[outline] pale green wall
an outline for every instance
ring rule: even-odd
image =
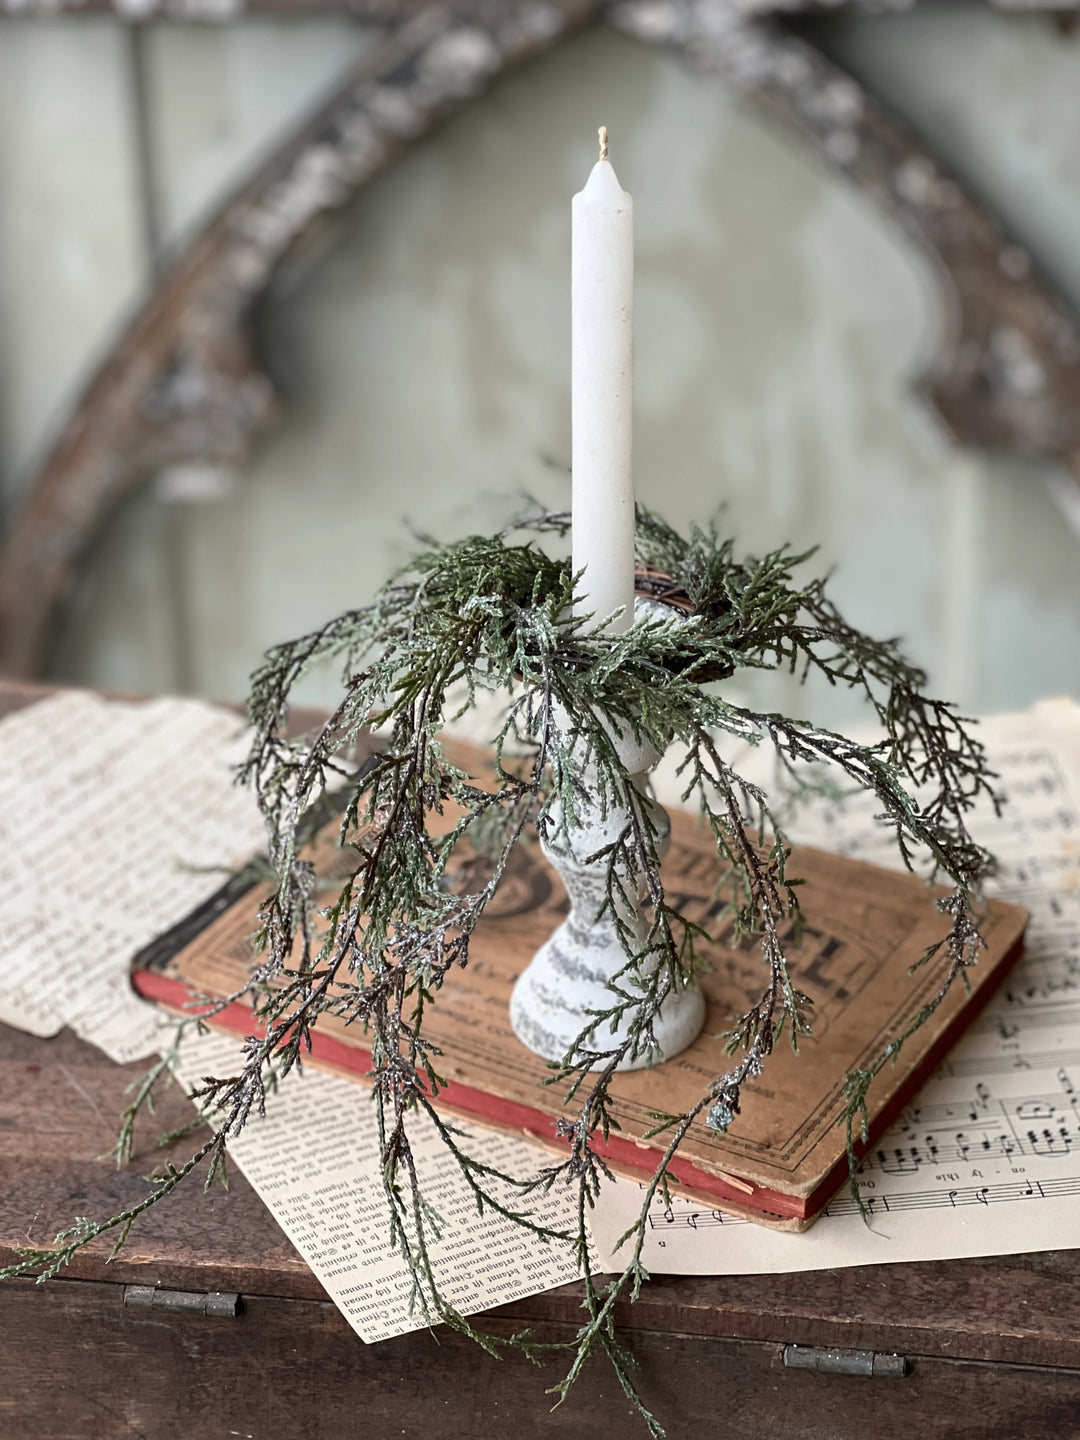
[[[12,496],[26,483],[45,436],[98,353],[105,338],[141,288],[145,263],[137,210],[132,99],[124,33],[116,24],[60,20],[47,23],[0,21],[0,496]]]

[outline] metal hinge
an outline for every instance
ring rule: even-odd
[[[895,1353],[885,1353],[866,1350],[817,1347],[788,1344],[783,1347],[783,1362],[785,1367],[828,1373],[893,1378],[902,1378],[910,1372],[910,1364],[906,1357]]]
[[[240,1296],[235,1293],[209,1292],[190,1292],[163,1290],[150,1286],[126,1285],[124,1289],[123,1300],[124,1307],[142,1307],[231,1318],[239,1314]]]

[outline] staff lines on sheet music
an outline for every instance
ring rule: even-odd
[[[1003,998],[1020,995],[1056,993],[1080,981],[1080,923],[1075,931],[1041,932],[1025,937],[1025,955],[1010,977],[1002,993]]]
[[[1052,1129],[1050,1125],[1034,1122],[1022,1138],[1010,1133],[971,1135],[959,1131],[952,1140],[940,1140],[929,1134],[919,1142],[878,1148],[869,1152],[859,1173],[876,1170],[889,1175],[914,1174],[924,1167],[1019,1157],[1060,1158],[1080,1150],[1080,1126],[1057,1123]]]
[[[1034,1179],[979,1186],[932,1189],[861,1196],[870,1215],[917,1210],[944,1209],[1013,1202],[1031,1199],[1052,1199],[1080,1194],[1080,1175],[1040,1180]],[[658,1214],[651,1212],[648,1217],[649,1229],[662,1231],[670,1229],[698,1229],[751,1223],[745,1219],[716,1210],[675,1211],[670,1208]],[[858,1213],[856,1202],[849,1197],[840,1196],[821,1211],[822,1217],[841,1217]]]
[[[1010,1115],[1016,1115],[1024,1123],[1066,1112],[1075,1114],[1080,1108],[1080,1097],[1067,1071],[1062,1067],[1057,1073],[1058,1089],[996,1097],[983,1085],[978,1085],[974,1096],[947,1101],[910,1104],[903,1110],[893,1131],[929,1128],[959,1123],[966,1126],[996,1125]]]
[[[922,1142],[869,1151],[859,1174],[873,1170],[889,1175],[915,1174],[924,1167],[1041,1153],[1071,1153],[1074,1137],[1063,1136],[1061,1152],[1050,1149],[1040,1151],[1005,1133],[992,1137],[986,1135],[967,1141],[959,1137],[952,1141],[939,1141],[928,1135]]]
[[[938,1076],[955,1078],[978,1077],[991,1073],[999,1074],[1014,1071],[1032,1071],[1053,1070],[1061,1066],[1080,1064],[1080,1048],[1069,1047],[1055,1050],[1025,1053],[1015,1052],[1003,1052],[997,1055],[980,1054],[969,1058],[960,1058],[943,1061],[937,1072]]]
[[[1080,1150],[1080,1099],[1064,1067],[1058,1073],[1059,1090],[1048,1093],[995,1098],[980,1084],[974,1098],[952,1102],[908,1106],[883,1144],[871,1150],[864,1161],[863,1172],[877,1169],[888,1175],[915,1174],[924,1166],[978,1162],[1000,1158],[1024,1157],[1057,1158]]]
[[[1074,1002],[1062,1002],[1054,1000],[1027,1003],[1017,1002],[1011,1007],[1003,998],[1001,1013],[986,1016],[969,1029],[969,1033],[995,1033],[1005,1040],[1014,1039],[1032,1029],[1073,1027],[1080,1023],[1080,999]]]
[[[862,1196],[869,1213],[894,1212],[908,1210],[957,1208],[970,1205],[999,1203],[1038,1198],[1049,1199],[1080,1194],[1080,1175],[1039,1180],[1033,1179],[987,1185],[869,1195]],[[857,1213],[858,1207],[851,1197],[840,1196],[828,1205],[823,1214],[836,1216]]]

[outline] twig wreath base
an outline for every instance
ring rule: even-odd
[[[427,546],[367,604],[270,653],[253,677],[249,711],[255,737],[244,770],[266,818],[276,888],[258,917],[258,960],[244,989],[265,1031],[247,1040],[238,1073],[206,1080],[193,1094],[210,1117],[210,1135],[184,1165],[160,1170],[140,1204],[100,1222],[81,1218],[49,1248],[26,1250],[3,1274],[55,1275],[85,1243],[110,1232],[121,1246],[137,1217],[195,1173],[222,1174],[228,1142],[305,1054],[320,1016],[329,1012],[365,1029],[370,1048],[390,1235],[413,1279],[413,1303],[427,1319],[459,1328],[495,1354],[511,1345],[540,1354],[528,1337],[499,1338],[474,1327],[443,1295],[429,1249],[440,1223],[418,1179],[409,1124],[426,1115],[455,1158],[478,1206],[517,1222],[543,1243],[570,1244],[583,1277],[585,1315],[556,1395],[564,1398],[592,1354],[603,1350],[654,1437],[664,1430],[635,1394],[630,1357],[614,1329],[615,1306],[648,1279],[641,1258],[649,1205],[667,1192],[666,1170],[695,1122],[724,1131],[738,1114],[740,1095],[782,1040],[795,1046],[812,1025],[808,1002],[792,983],[784,944],[799,942],[798,877],[788,874],[789,847],[766,794],[724,759],[728,740],[770,743],[790,786],[808,797],[844,786],[871,793],[905,863],[951,878],[955,889],[941,902],[944,934],[924,958],[944,952],[944,981],[909,1029],[867,1066],[844,1076],[849,1161],[873,1079],[979,956],[976,901],[992,859],[969,835],[965,818],[980,795],[993,795],[983,748],[949,704],[924,696],[925,676],[891,642],[871,639],[843,621],[817,579],[800,584],[793,573],[808,557],[783,548],[759,558],[737,558],[732,541],[698,528],[684,538],[657,516],[638,510],[639,585],[667,608],[614,636],[574,613],[570,563],[545,552],[565,541],[568,516],[540,512],[495,536]],[[513,847],[533,833],[555,854],[596,821],[613,821],[591,864],[599,867],[597,915],[616,937],[624,962],[607,982],[602,1007],[565,1046],[547,1082],[562,1085],[570,1110],[559,1126],[566,1157],[527,1177],[500,1176],[461,1148],[457,1130],[439,1114],[442,1057],[425,1033],[425,1017],[452,968],[469,964],[470,936],[503,878]],[[610,1133],[610,1080],[622,1065],[659,1056],[667,1001],[692,992],[705,934],[665,894],[661,871],[664,831],[613,740],[613,730],[658,753],[679,747],[685,800],[698,808],[715,841],[725,926],[758,942],[761,993],[729,1031],[730,1066],[707,1083],[686,1113],[657,1118],[660,1158],[624,1247],[623,1272],[601,1279],[590,1271],[586,1216],[609,1175],[595,1143]],[[741,670],[784,668],[862,693],[885,737],[872,745],[725,697],[724,681]],[[446,757],[439,730],[486,690],[511,694],[492,740],[494,782],[483,788]],[[329,659],[343,666],[343,698],[313,738],[288,738],[288,701],[304,673]],[[304,851],[329,790],[343,791],[341,869],[328,891]],[[530,1195],[557,1185],[574,1189],[576,1224],[564,1232],[545,1225],[530,1211]],[[135,1120],[168,1070],[159,1064],[126,1112],[116,1156],[130,1156]],[[374,725],[386,739],[377,761],[358,770],[351,757],[358,734]]]

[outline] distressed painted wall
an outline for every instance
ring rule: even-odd
[[[0,26],[0,500],[14,496],[26,482],[46,436],[122,312],[135,299],[144,280],[146,259],[138,215],[134,116],[127,33],[112,21],[4,21]]]
[[[179,688],[238,696],[262,647],[364,597],[409,548],[404,519],[447,533],[489,525],[514,490],[559,502],[568,496],[568,197],[586,175],[597,119],[609,124],[620,178],[635,194],[638,234],[636,471],[641,498],[684,523],[726,504],[724,523],[757,549],[791,537],[822,545],[822,562],[836,565],[835,593],[857,622],[903,636],[941,689],[971,708],[1000,708],[1080,686],[1080,551],[1040,471],[956,454],[909,388],[933,348],[937,314],[933,277],[887,220],[714,84],[617,36],[597,31],[515,78],[384,178],[359,202],[331,248],[286,278],[263,320],[271,366],[293,402],[289,422],[231,489],[168,477],[120,516],[85,571],[56,660],[58,675],[126,688]],[[1070,218],[1080,212],[1080,177],[1068,169],[1069,138],[1080,126],[1079,47],[1053,39],[1047,20],[974,11],[830,21],[828,42],[938,144],[942,154],[1015,219],[1015,227],[1080,301]],[[175,238],[284,119],[309,101],[366,38],[348,25],[247,23],[230,29],[152,27],[137,48],[147,115],[152,231]],[[818,696],[816,713],[841,720],[847,706]],[[103,25],[122,82],[122,37]],[[116,171],[126,175],[123,124],[116,125]],[[128,285],[141,263],[134,217]],[[777,703],[792,704],[782,685],[765,688]],[[0,212],[11,202],[0,162]],[[252,562],[253,539],[270,562]]]

